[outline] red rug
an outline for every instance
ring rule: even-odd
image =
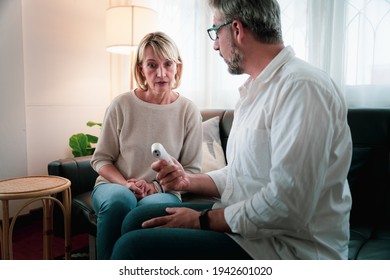
[[[34,214],[35,215],[28,215],[19,217],[16,221],[13,236],[13,260],[39,260],[43,258],[43,239],[42,230],[43,232],[42,216]],[[72,255],[75,255],[75,259],[88,259],[88,234],[83,234],[72,237]],[[65,247],[64,238],[55,236],[53,238],[53,255],[54,259],[61,259],[65,252]]]

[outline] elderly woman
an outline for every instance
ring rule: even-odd
[[[156,160],[151,153],[151,145],[156,142],[161,143],[169,154],[180,162],[187,173],[199,173],[201,168],[201,138],[202,132],[200,112],[193,102],[174,91],[180,84],[183,64],[177,46],[166,34],[159,32],[147,34],[139,44],[134,67],[135,76],[138,87],[115,98],[107,109],[98,143],[91,161],[92,166],[99,174],[92,196],[93,207],[97,215],[97,259],[109,259],[115,242],[120,236],[123,219],[132,209],[142,204],[180,202],[180,193],[161,193],[161,186],[155,179],[156,174],[151,168],[151,164]]]

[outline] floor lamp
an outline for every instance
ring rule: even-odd
[[[106,51],[113,53],[122,54],[130,56],[130,89],[132,89],[134,85],[134,76],[133,71],[134,55],[136,48],[140,41],[147,33],[156,31],[157,23],[157,12],[149,8],[139,6],[135,6],[119,6],[111,7],[106,10]]]

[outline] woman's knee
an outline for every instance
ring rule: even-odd
[[[98,213],[111,212],[124,212],[126,213],[132,209],[137,206],[137,200],[133,193],[127,189],[120,185],[116,184],[102,184],[95,188],[92,194],[92,201],[94,210]]]

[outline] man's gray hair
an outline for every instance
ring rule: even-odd
[[[280,8],[278,2],[275,0],[209,0],[209,5],[221,13],[224,17],[225,22],[229,22],[234,20],[238,20],[242,22],[244,26],[250,30],[254,34],[255,38],[261,42],[269,44],[278,43],[283,43],[280,14]]]

